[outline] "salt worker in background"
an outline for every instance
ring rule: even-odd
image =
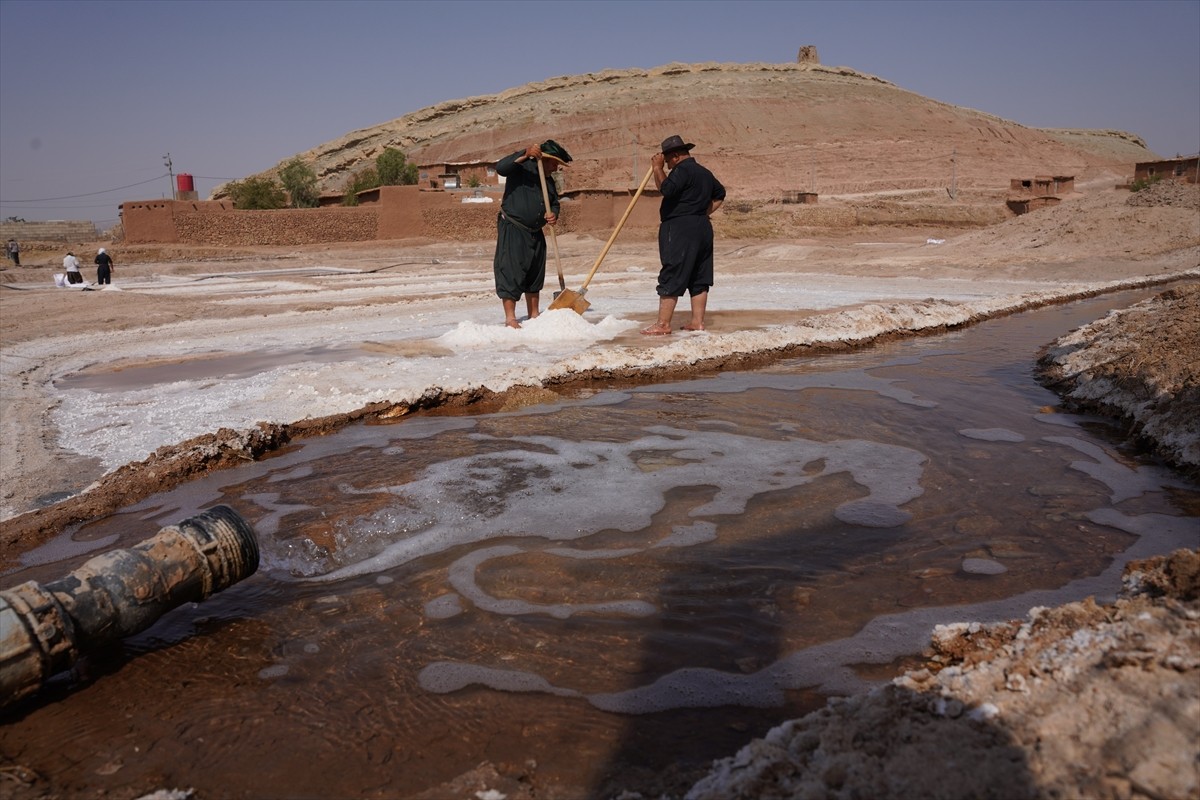
[[[111,277],[114,263],[110,255],[107,253],[105,248],[100,248],[94,260],[97,267],[97,282],[101,285],[111,284]]]
[[[497,223],[498,229],[494,266],[496,292],[503,304],[506,325],[511,328],[521,328],[516,316],[516,301],[524,294],[529,320],[539,316],[540,292],[544,283],[547,254],[544,225],[556,225],[560,208],[556,183],[548,177],[573,160],[565,148],[551,139],[539,144],[533,144],[502,159],[496,165],[496,172],[507,179]],[[547,177],[546,186],[550,208],[545,207],[538,168],[538,158]]]
[[[641,331],[645,335],[666,335],[672,333],[672,318],[678,299],[686,291],[690,294],[691,318],[682,328],[691,331],[705,331],[705,315],[709,289],[714,284],[714,236],[710,217],[722,204],[726,196],[725,188],[708,169],[699,164],[689,153],[696,145],[684,142],[682,137],[674,135],[661,142],[661,152],[653,155],[651,161],[655,184],[662,194],[660,210],[659,249],[661,267],[656,290],[659,297],[657,322]]]
[[[80,263],[72,251],[68,251],[67,255],[63,258],[63,266],[66,273],[66,281],[70,284],[79,284],[84,283],[80,269]]]

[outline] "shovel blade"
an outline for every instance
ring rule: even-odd
[[[558,294],[550,305],[548,310],[555,310],[569,308],[581,315],[590,307],[590,303],[579,293],[568,289],[564,289]]]

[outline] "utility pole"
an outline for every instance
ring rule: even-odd
[[[950,198],[956,200],[957,198],[956,173],[956,158],[957,150],[955,147],[952,152],[952,178],[950,192]]]
[[[173,175],[173,167],[169,152],[164,157],[164,165],[168,168],[170,188],[171,188],[171,199],[173,200],[177,199],[176,196]]]

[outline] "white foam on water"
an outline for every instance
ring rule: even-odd
[[[1021,442],[1025,441],[1025,437],[1017,432],[1001,428],[974,428],[959,430],[958,433],[964,437],[978,440],[998,442]]]
[[[839,513],[875,527],[893,527],[909,519],[900,506],[921,494],[920,477],[925,456],[909,448],[861,440],[818,442],[797,438],[768,440],[721,431],[691,431],[656,425],[629,442],[571,441],[545,435],[502,439],[480,436],[491,444],[507,443],[509,448],[438,462],[406,484],[372,489],[342,487],[345,493],[388,493],[396,499],[370,515],[340,523],[337,552],[330,553],[327,571],[316,563],[302,573],[327,582],[387,570],[431,554],[502,537],[525,536],[568,542],[605,530],[638,531],[649,527],[654,514],[665,507],[667,492],[681,487],[716,486],[713,497],[689,512],[695,518],[742,513],[750,499],[762,493],[806,485],[823,476],[847,472],[867,495],[844,504]],[[544,498],[569,495],[573,500],[568,508],[546,503]],[[821,472],[809,472],[811,465],[820,463]]]
[[[902,525],[911,519],[911,514],[900,509],[895,506],[877,502],[853,502],[840,505],[834,512],[835,517],[846,524],[880,528],[892,528]]]
[[[269,482],[285,482],[302,479],[313,474],[313,465],[310,463],[300,465],[294,470],[276,473],[269,478]]]
[[[444,619],[453,617],[463,613],[464,609],[459,595],[448,593],[439,596],[429,601],[424,607],[423,611],[426,616],[432,619]]]
[[[419,684],[429,692],[447,693],[478,684],[498,691],[537,691],[540,684],[544,692],[564,696],[582,696],[599,709],[628,714],[646,714],[674,709],[740,705],[758,707],[779,707],[784,703],[786,690],[815,689],[827,694],[844,695],[862,691],[870,685],[855,672],[855,666],[864,663],[886,664],[904,655],[920,651],[928,642],[935,625],[966,619],[987,622],[1023,618],[1033,607],[1052,606],[1090,595],[1102,603],[1118,583],[1127,562],[1181,547],[1200,547],[1200,534],[1193,519],[1155,514],[1127,515],[1112,509],[1099,509],[1087,515],[1094,522],[1124,530],[1141,538],[1099,575],[1078,579],[1058,589],[1035,590],[1003,599],[966,605],[920,608],[907,612],[876,617],[853,636],[794,651],[755,673],[743,674],[689,667],[673,671],[648,684],[620,692],[585,694],[568,687],[554,686],[537,674],[516,670],[503,670],[458,662],[432,662],[419,673]]]
[[[1102,448],[1074,437],[1045,437],[1044,441],[1065,445],[1089,457],[1091,461],[1075,461],[1070,464],[1071,468],[1088,475],[1109,487],[1111,500],[1114,504],[1152,492],[1162,491],[1164,487],[1179,488],[1188,488],[1189,484],[1175,476],[1165,468],[1153,465],[1144,465],[1131,468],[1111,458]]]
[[[336,436],[306,438],[293,443],[291,447],[269,459],[246,463],[238,468],[238,481],[253,481],[264,477],[269,483],[277,475],[307,475],[316,463],[347,450],[372,448],[398,456],[404,449],[391,444],[391,440],[410,441],[434,436],[447,431],[471,429],[476,423],[471,418],[437,417],[406,420],[406,425],[389,428],[389,438],[381,437],[377,428],[353,426],[339,430]],[[289,511],[312,508],[302,504],[282,504],[279,493],[267,492],[246,495],[240,498],[268,512],[255,520],[254,525],[260,544],[260,570],[275,572],[277,578],[286,579],[291,575],[311,574],[323,555],[311,540],[279,539],[283,516]],[[189,482],[163,495],[154,495],[125,509],[143,519],[164,526],[201,514],[216,504],[229,502],[224,487],[229,479],[227,472],[218,470]]]
[[[418,676],[418,683],[428,691],[436,693],[450,693],[474,684],[482,684],[501,691],[516,692],[538,692],[566,697],[578,697],[579,692],[554,686],[540,676],[528,672],[496,669],[448,662],[441,662],[422,669]]]
[[[1007,567],[994,559],[980,558],[964,558],[961,563],[962,571],[968,574],[979,575],[997,575],[1002,574],[1008,571]]]
[[[286,503],[280,502],[280,494],[273,493],[258,493],[244,495],[242,499],[249,501],[268,511],[266,515],[258,518],[255,523],[255,529],[260,537],[273,537],[280,531],[282,519],[294,512],[312,509],[313,506],[306,504]]]
[[[1112,598],[1127,562],[1180,548],[1200,548],[1200,529],[1194,518],[1154,514],[1127,514],[1112,508],[1098,508],[1084,514],[1089,521],[1127,532],[1139,538],[1099,575],[1077,579],[1059,588],[1034,590],[1010,597],[966,605],[922,608],[874,618],[853,636],[788,653],[757,672],[745,674],[690,667],[675,670],[650,683],[619,692],[585,694],[574,688],[553,685],[533,673],[455,662],[435,662],[420,672],[420,685],[430,692],[445,692],[476,685],[504,692],[517,685],[522,692],[544,683],[542,691],[565,696],[580,694],[598,708],[619,713],[642,714],[674,709],[734,705],[763,707],[783,705],[787,690],[814,689],[827,694],[850,694],[867,688],[869,684],[856,673],[856,666],[865,663],[888,664],[903,655],[922,650],[936,625],[966,619],[984,623],[1024,617],[1032,608],[1053,606],[1091,595],[1102,603]],[[1150,489],[1150,482],[1157,475],[1159,491],[1177,480],[1166,470],[1126,467],[1085,442],[1066,438],[1058,443],[1089,454],[1094,461],[1076,463],[1072,467],[1098,476],[1112,487],[1114,498],[1134,497]],[[965,571],[983,576],[999,574],[1006,567],[993,559],[966,559],[961,563]]]
[[[511,545],[478,550],[456,561],[449,569],[449,581],[454,588],[480,608],[491,612],[515,616],[520,615],[543,614],[562,619],[581,613],[606,613],[620,616],[645,617],[656,613],[657,609],[653,604],[635,599],[599,604],[535,604],[511,598],[501,599],[494,598],[479,587],[475,579],[477,569],[488,560],[528,552],[526,547]],[[598,560],[620,558],[636,554],[652,548],[685,547],[717,540],[716,525],[710,522],[700,522],[689,526],[676,526],[666,537],[643,548],[632,547],[607,549],[587,549],[554,547],[537,550],[544,555],[581,560]],[[427,614],[441,613],[441,609],[427,607]]]
[[[574,603],[540,604],[513,598],[497,598],[483,591],[474,580],[477,568],[488,560],[525,552],[523,548],[515,546],[499,546],[475,551],[455,562],[449,569],[449,582],[461,595],[469,599],[478,608],[496,614],[511,616],[542,614],[558,619],[566,619],[581,613],[617,616],[647,617],[657,613],[657,608],[652,604],[639,600],[623,600],[600,603]],[[614,558],[626,555],[631,551],[616,550],[609,556]],[[604,551],[596,551],[595,556]]]
[[[24,567],[53,563],[86,554],[93,551],[109,548],[121,537],[118,533],[92,540],[77,540],[73,538],[73,530],[68,529],[41,545],[22,553],[19,558],[19,563]]]
[[[711,542],[717,540],[717,529],[714,523],[707,521],[701,521],[689,526],[675,526],[669,534],[658,542],[654,543],[651,547],[658,548],[687,547]]]

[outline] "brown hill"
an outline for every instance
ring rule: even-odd
[[[808,63],[758,64],[674,64],[650,69],[613,70],[553,78],[495,94],[448,101],[339,138],[297,155],[315,168],[323,191],[339,192],[352,171],[368,166],[385,147],[396,147],[418,164],[495,160],[534,140],[554,138],[565,144],[576,158],[566,176],[566,188],[622,188],[636,184],[648,167],[648,158],[664,137],[678,132],[697,144],[696,156],[722,178],[734,199],[772,199],[791,189],[830,195],[955,188],[965,193],[1005,191],[1010,178],[1068,174],[1080,181],[1117,181],[1131,176],[1134,162],[1158,159],[1137,135],[1116,131],[1030,128],[983,112],[935,101],[853,69]]]

